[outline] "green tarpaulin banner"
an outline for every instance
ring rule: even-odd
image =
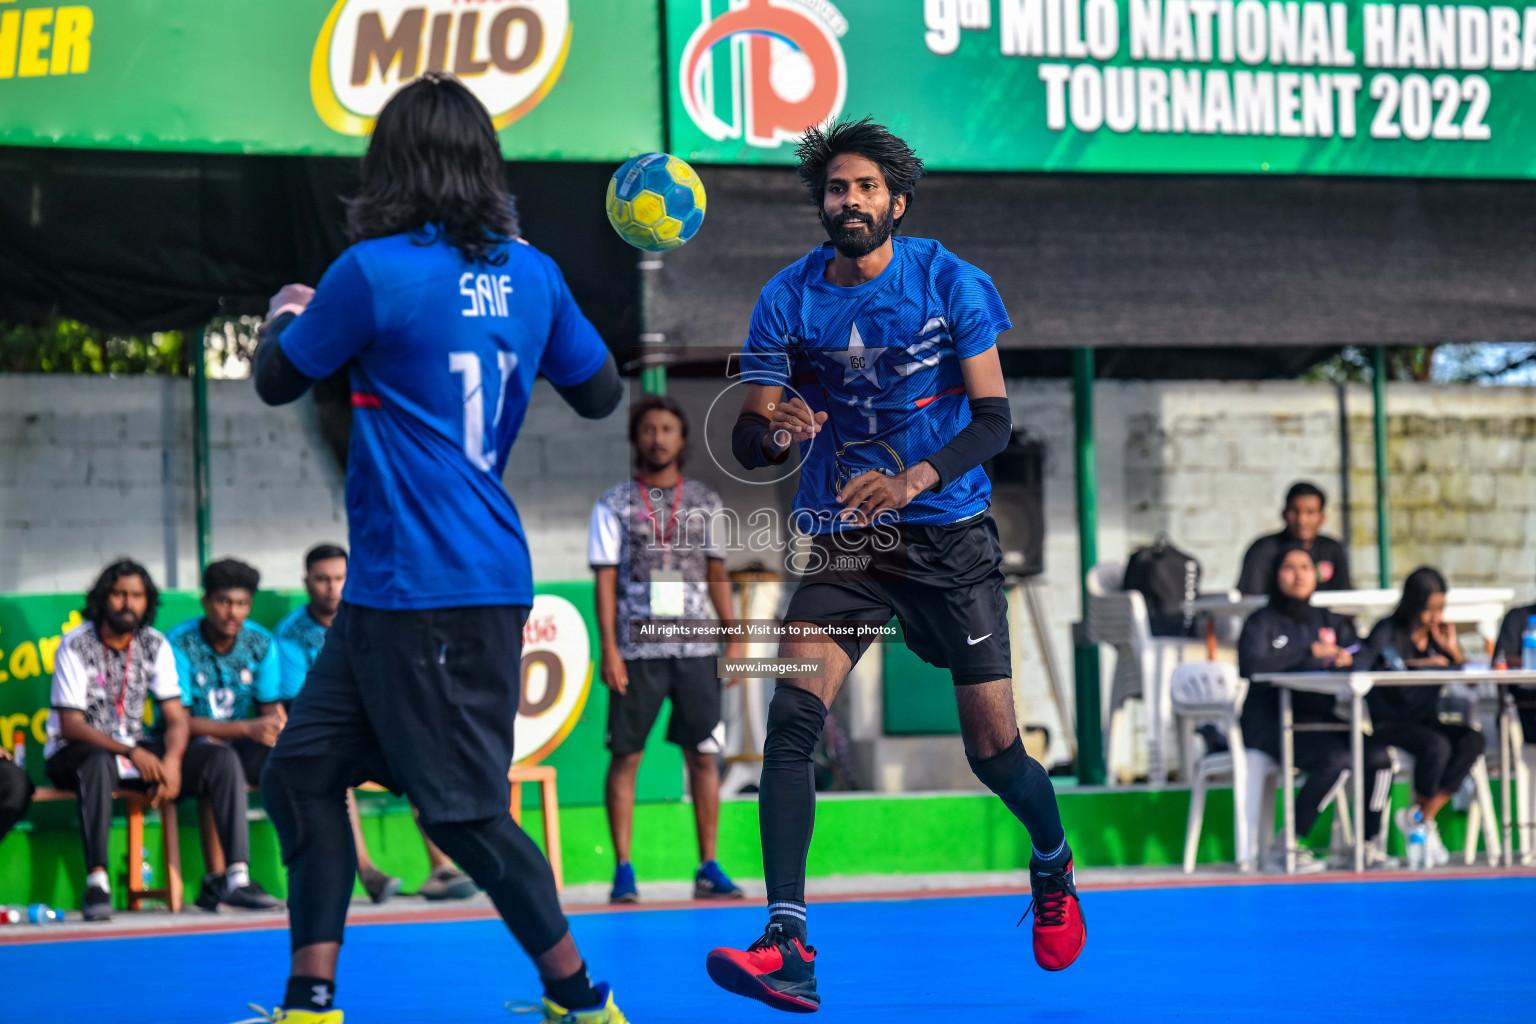
[[[349,155],[361,153],[377,111],[400,83],[432,68],[454,71],[491,110],[509,159],[615,160],[662,147],[659,12],[652,0],[263,0],[259,2],[209,2],[205,0],[91,0],[73,5],[36,0],[0,0],[0,143],[222,152]]]
[[[802,126],[837,116],[873,116],[907,137],[932,169],[980,170],[1530,177],[1536,164],[1536,7],[1260,0],[725,0],[666,0],[671,143],[678,155],[705,162],[789,163]]]

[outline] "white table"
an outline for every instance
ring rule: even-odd
[[[1511,588],[1451,588],[1446,595],[1445,620],[1457,625],[1472,625],[1485,642],[1494,642],[1507,607],[1515,597]],[[1401,595],[1398,589],[1317,591],[1311,597],[1311,604],[1345,615],[1373,621],[1383,618],[1395,608]],[[1270,598],[1263,595],[1243,595],[1234,590],[1225,593],[1205,595],[1183,603],[1182,608],[1187,615],[1206,615],[1209,623],[1207,634],[1208,652],[1213,660],[1215,640],[1214,619],[1222,617],[1245,616],[1267,605]]]
[[[1308,723],[1302,727],[1313,732],[1347,728],[1351,735],[1352,773],[1351,781],[1356,820],[1354,852],[1355,872],[1363,872],[1365,827],[1363,705],[1366,694],[1376,686],[1441,686],[1451,683],[1494,683],[1500,686],[1536,685],[1536,671],[1434,670],[1397,672],[1323,672],[1259,674],[1252,681],[1271,684],[1279,689],[1281,718],[1281,766],[1287,874],[1295,871],[1294,744],[1295,725],[1292,710],[1292,692],[1297,691],[1327,694],[1350,701],[1350,724]],[[1501,818],[1502,858],[1505,865],[1513,865],[1511,780],[1510,729],[1512,702],[1501,698],[1499,710],[1501,762]]]

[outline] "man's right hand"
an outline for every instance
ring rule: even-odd
[[[157,784],[165,781],[165,774],[163,765],[159,757],[144,748],[136,746],[130,750],[127,756],[129,760],[139,772],[140,776],[146,783]]]
[[[279,706],[277,713],[248,720],[247,727],[247,736],[251,739],[270,747],[275,745],[286,723],[286,717]]]
[[[286,308],[290,311],[301,313],[313,299],[314,289],[306,285],[294,283],[283,286],[269,301],[269,307],[266,319],[269,321]]]
[[[600,675],[603,682],[611,691],[622,696],[626,694],[629,682],[625,663],[616,648],[611,650],[605,649],[602,654],[600,668]]]
[[[796,398],[775,403],[771,410],[768,435],[764,442],[770,453],[776,456],[793,445],[812,439],[827,421],[828,412],[813,413],[802,399]]]
[[[1311,652],[1314,658],[1321,660],[1326,660],[1338,654],[1341,650],[1337,644],[1321,641],[1316,641],[1311,644]]]

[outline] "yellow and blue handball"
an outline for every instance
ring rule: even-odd
[[[651,153],[632,158],[619,167],[610,179],[606,196],[606,210],[609,221],[621,237],[632,245],[647,251],[664,251],[682,246],[697,233],[705,217],[706,194],[699,176],[687,162],[666,153]]]

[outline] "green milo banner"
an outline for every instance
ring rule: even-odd
[[[510,159],[619,160],[661,147],[659,15],[652,0],[262,0],[258,2],[210,2],[206,0],[94,0],[69,5],[39,0],[0,0],[0,143],[249,153],[358,154],[383,102],[400,84],[429,69],[452,70],[487,104]]]
[[[671,144],[678,156],[706,162],[789,163],[803,126],[839,116],[873,116],[908,138],[931,168],[969,170],[1320,174],[1514,178],[1536,175],[1536,7],[1266,0],[767,0],[666,0]]]

